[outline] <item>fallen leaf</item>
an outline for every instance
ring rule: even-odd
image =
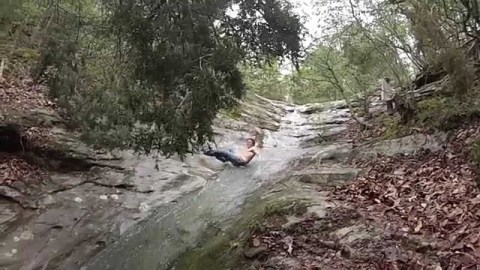
[[[414,229],[414,232],[417,233],[420,231],[423,225],[422,221],[420,220],[419,219],[417,225]]]

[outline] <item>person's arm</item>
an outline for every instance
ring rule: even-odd
[[[252,147],[247,150],[250,151],[256,154],[256,155],[260,155],[258,148],[255,146]]]

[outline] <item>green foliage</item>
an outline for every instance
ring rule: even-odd
[[[283,100],[297,104],[302,104],[316,102],[323,102],[337,99],[336,91],[331,91],[331,87],[327,83],[315,82],[310,79],[313,75],[309,75],[309,79],[305,79],[309,70],[302,67],[300,69],[289,74],[282,74],[280,71],[278,61],[271,61],[271,63],[262,67],[258,67],[250,65],[243,67],[243,73],[245,76],[245,81],[248,89],[253,92],[265,97],[276,100]]]
[[[232,119],[238,120],[241,118],[242,114],[239,106],[237,105],[236,105],[229,108],[222,110],[221,113],[222,113],[228,117]]]
[[[131,1],[93,0],[74,1],[58,0],[45,2],[32,0],[26,0],[20,5],[8,5],[18,15],[1,20],[20,27],[8,27],[10,41],[39,54],[37,66],[32,70],[35,80],[47,79],[52,95],[66,111],[74,126],[84,131],[84,137],[93,143],[115,147],[130,147],[142,152],[157,151],[166,156],[176,153],[182,156],[213,137],[212,122],[218,111],[232,107],[245,93],[245,84],[239,66],[244,62],[261,63],[271,58],[286,57],[296,64],[300,55],[300,37],[301,25],[298,17],[292,13],[292,6],[284,0],[253,1],[237,0],[196,0],[162,1],[140,0]],[[35,54],[22,54],[28,59]]]
[[[474,165],[480,166],[480,140],[476,140],[471,146],[470,151],[470,158]]]
[[[288,75],[280,76],[276,65],[271,68],[249,70],[251,84],[250,88],[265,96],[278,99],[290,95],[295,103],[321,102],[346,98],[353,98],[363,100],[364,104],[368,104],[368,98],[375,89],[379,78],[386,77],[400,77],[395,73],[400,73],[403,81],[408,75],[407,66],[398,60],[398,52],[392,49],[387,45],[371,37],[372,35],[381,36],[387,39],[385,27],[378,25],[371,26],[367,33],[364,26],[360,26],[356,23],[350,23],[336,29],[311,51],[303,62],[299,70]],[[364,106],[365,111],[369,110]]]
[[[19,11],[22,7],[22,1],[0,0],[0,7],[2,7],[0,10],[0,39],[5,40],[9,35],[11,30],[18,24],[21,19],[21,15]]]
[[[262,232],[264,232],[267,228],[266,224],[262,221],[258,219],[253,219],[247,224],[247,228],[251,235],[252,234]],[[246,244],[246,241],[243,243]]]
[[[32,62],[38,59],[39,55],[39,53],[37,50],[29,48],[20,48],[13,52],[13,54],[17,57],[23,59],[30,62],[30,61]]]
[[[333,100],[337,100],[340,98],[338,92],[334,89],[326,82],[319,80],[316,74],[311,70],[307,68],[302,67],[297,73],[290,75],[290,79],[295,87],[291,92],[292,98],[296,104],[302,104],[316,102],[325,102]]]
[[[418,110],[417,121],[423,125],[434,128],[447,131],[460,127],[464,123],[470,121],[472,118],[480,115],[480,97],[478,93],[474,94],[471,94],[468,99],[462,100],[452,97],[435,97],[420,101],[418,104]]]
[[[321,40],[327,40],[328,47],[341,51],[348,62],[358,67],[353,74],[359,73],[376,77],[377,81],[380,77],[391,77],[399,84],[406,82],[412,74],[412,64],[417,64],[411,45],[411,38],[408,21],[390,1],[369,1],[365,0],[340,2],[333,4],[328,4],[324,7],[325,2],[329,3],[329,0],[316,0],[317,6],[322,9],[326,9],[328,14],[336,14],[325,19],[331,26],[323,31],[327,33]],[[359,88],[364,88],[368,78],[362,78]]]
[[[355,98],[364,101],[365,112],[368,112],[368,98],[374,90],[379,78],[388,71],[384,57],[384,53],[379,51],[374,48],[375,44],[366,39],[362,32],[355,30],[355,26],[348,25],[345,29],[339,29],[339,32],[319,45],[310,53],[305,61],[303,66],[299,73],[301,79],[309,82],[315,86],[316,90],[322,93],[324,98],[330,100]]]
[[[448,130],[456,127],[460,122],[458,121],[461,116],[463,108],[457,108],[460,104],[458,100],[450,98],[442,97],[434,97],[434,98],[423,100],[418,103],[419,113],[417,117],[420,123],[426,123],[434,128],[438,128],[444,130]]]
[[[261,67],[257,67],[252,65],[246,65],[242,68],[242,72],[244,75],[247,89],[260,95],[270,99],[279,100],[284,100],[289,93],[290,88],[286,85],[287,81],[285,77],[280,74],[279,65],[277,61],[269,61],[271,62]]]
[[[317,6],[324,8],[329,15],[321,18],[329,25],[302,61],[300,39],[302,28],[299,17],[293,14],[291,4],[284,0],[185,0],[171,1],[149,0],[117,1],[112,0],[48,1],[25,0],[21,1],[0,0],[0,52],[6,61],[7,72],[15,73],[17,66],[37,64],[31,70],[36,80],[47,80],[52,95],[64,109],[73,127],[81,129],[86,139],[96,144],[113,147],[130,147],[143,152],[157,151],[168,156],[175,153],[184,155],[213,136],[212,121],[218,112],[224,112],[234,118],[239,116],[234,106],[247,89],[270,98],[303,103],[342,99],[363,100],[363,113],[368,113],[368,99],[375,89],[379,78],[392,77],[395,85],[406,85],[413,72],[440,65],[450,76],[450,92],[458,96],[456,101],[431,101],[423,104],[419,121],[432,123],[438,127],[442,126],[433,110],[441,110],[441,119],[454,119],[474,114],[477,99],[470,99],[474,75],[467,55],[471,52],[478,54],[478,44],[466,42],[477,35],[480,18],[477,1],[439,0],[373,1],[345,1],[317,0]],[[289,74],[281,74],[278,63],[285,56],[299,69]],[[468,108],[463,114],[452,108],[458,105]],[[464,44],[468,44],[470,51],[465,51]]]
[[[477,169],[480,168],[480,140],[477,139],[477,140],[473,142],[473,143],[470,147],[470,162],[474,165],[475,165]],[[480,187],[480,179],[477,175],[477,178],[475,179],[477,184],[477,187]]]
[[[379,120],[381,124],[385,127],[385,132],[383,136],[383,139],[392,139],[401,137],[407,135],[410,131],[410,127],[407,125],[402,124],[398,119],[387,115],[383,115]]]
[[[441,54],[441,62],[443,69],[449,74],[449,79],[448,92],[452,93],[458,97],[460,97],[465,94],[469,92],[473,85],[473,81],[475,77],[474,69],[469,62],[468,58],[465,54],[464,48],[449,48],[444,50]]]
[[[370,1],[366,0],[338,2],[335,6],[328,0],[316,0],[317,6],[334,15],[324,20],[331,25],[323,31],[325,35],[309,55],[303,67],[309,71],[308,79],[318,82],[327,82],[341,93],[347,100],[353,96],[365,101],[364,105],[368,104],[367,100],[378,79],[385,77],[393,79],[394,86],[403,86],[403,89],[410,90],[412,75],[417,72],[426,72],[440,68],[448,74],[448,79],[442,83],[443,94],[447,94],[450,98],[437,98],[423,102],[418,109],[418,114],[414,120],[425,126],[446,130],[454,128],[465,121],[478,114],[478,94],[474,93],[475,67],[480,50],[478,39],[480,16],[478,1],[440,0]],[[403,132],[403,127],[397,123],[387,123],[387,137]],[[407,100],[405,104],[411,104],[411,100]],[[368,113],[368,107],[363,110]]]

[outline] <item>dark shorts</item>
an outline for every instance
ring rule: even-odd
[[[235,166],[245,166],[246,164],[242,158],[236,155],[232,152],[231,151],[219,150],[210,150],[203,153],[208,156],[212,156],[223,162],[230,162]]]

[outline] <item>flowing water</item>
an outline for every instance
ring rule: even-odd
[[[202,189],[186,195],[177,201],[168,204],[161,207],[149,218],[124,235],[121,240],[109,247],[84,268],[90,270],[105,270],[109,269],[122,270],[136,269],[140,270],[165,269],[181,254],[198,243],[209,232],[221,230],[222,224],[238,216],[246,199],[256,190],[264,185],[273,184],[277,179],[273,176],[289,168],[289,164],[308,150],[300,147],[301,137],[314,135],[314,132],[307,121],[307,116],[291,108],[282,121],[281,128],[276,132],[269,133],[259,157],[255,158],[249,166],[237,168],[226,164],[224,168],[218,175],[217,179],[209,181]]]

